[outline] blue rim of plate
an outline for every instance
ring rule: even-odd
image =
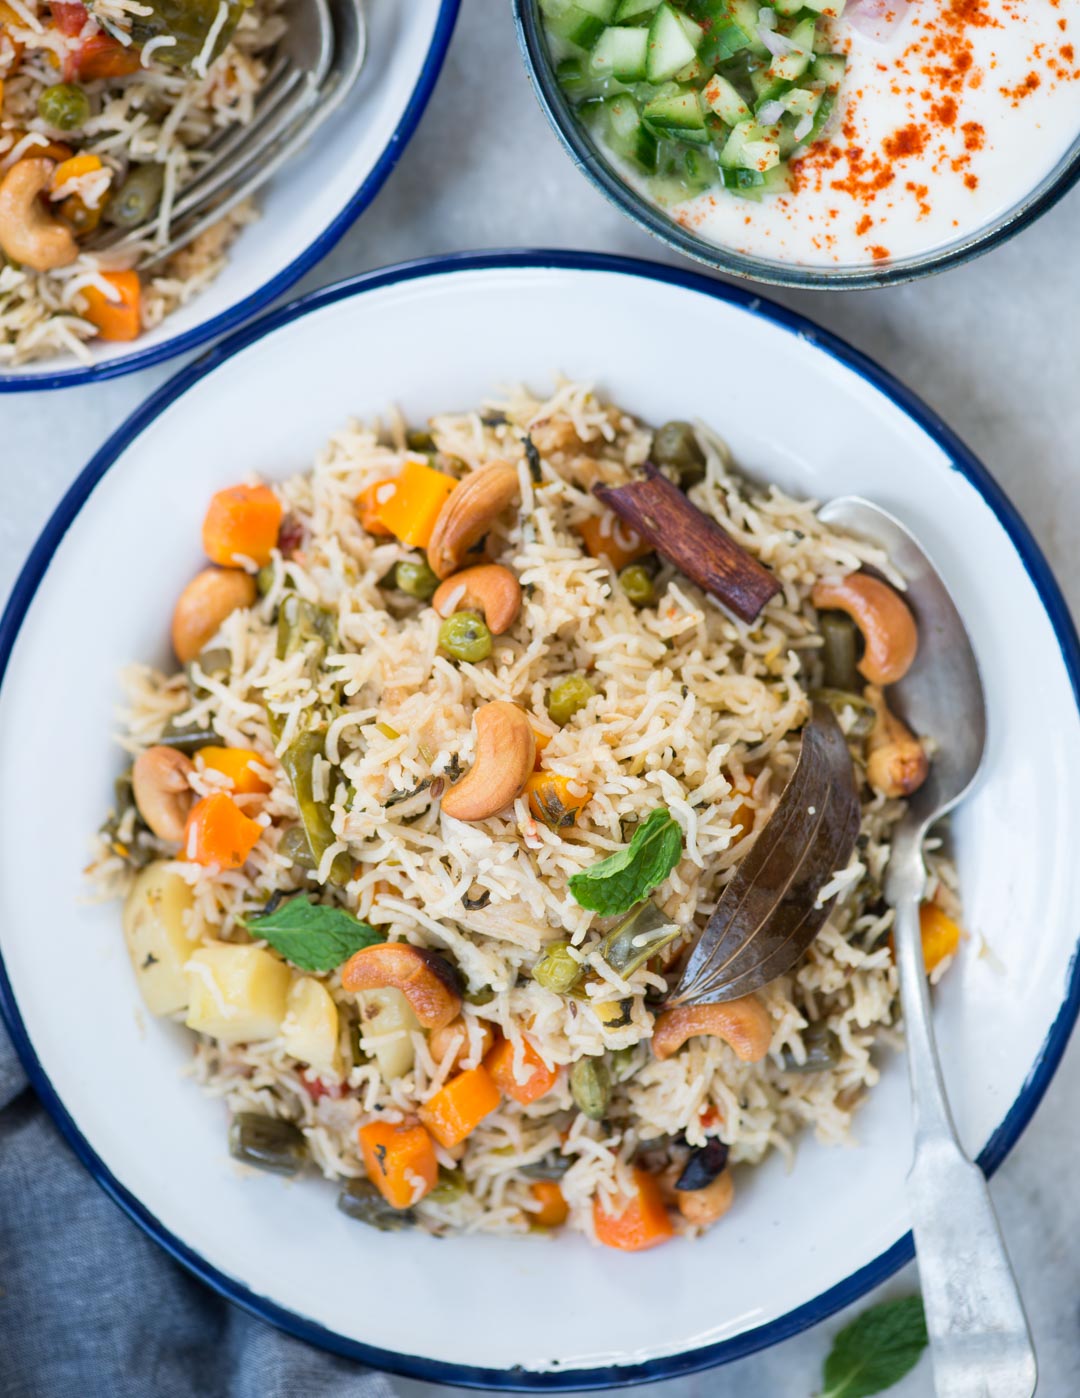
[[[154,347],[102,363],[22,375],[0,373],[0,394],[69,388],[119,377],[141,370],[194,349],[235,329],[287,290],[324,258],[373,202],[408,145],[426,109],[443,66],[463,0],[442,0],[433,34],[416,83],[403,114],[378,159],[354,195],[326,229],[286,267],[237,305],[187,332]]]
[[[777,262],[744,254],[694,236],[636,192],[617,172],[574,115],[553,74],[539,16],[539,0],[512,0],[520,51],[537,101],[564,149],[589,182],[636,225],[686,257],[724,274],[763,283],[800,289],[838,291],[879,288],[919,279],[966,263],[1006,242],[1045,214],[1080,181],[1080,136],[1052,172],[1015,207],[955,244],[890,263],[832,269]]]
[[[1080,710],[1080,641],[1050,566],[1014,507],[978,459],[925,403],[862,353],[800,315],[739,286],[725,284],[692,271],[603,254],[542,250],[514,250],[427,258],[360,275],[313,292],[247,325],[172,376],[114,433],[75,480],[37,540],[17,580],[0,621],[0,680],[2,684],[20,628],[58,546],[95,486],[136,437],[187,390],[245,348],[295,320],[334,303],[382,288],[447,273],[525,269],[607,273],[667,284],[731,304],[813,344],[883,394],[934,441],[983,498],[1016,549],[1055,632],[1077,704]],[[911,1233],[843,1281],[778,1319],[718,1343],[645,1362],[580,1370],[534,1372],[465,1366],[386,1351],[348,1339],[270,1301],[215,1268],[162,1225],[111,1173],[75,1125],[40,1064],[21,1019],[6,969],[0,956],[0,1012],[33,1087],[73,1151],[106,1193],[176,1260],[217,1293],[253,1315],[313,1345],[387,1371],[430,1382],[506,1392],[558,1392],[608,1389],[668,1379],[705,1370],[746,1356],[795,1335],[862,1297],[915,1256]],[[1080,955],[1074,951],[1062,1005],[1014,1103],[977,1160],[988,1177],[1001,1164],[1026,1127],[1054,1075],[1080,1011]]]

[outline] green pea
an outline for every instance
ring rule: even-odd
[[[619,574],[620,586],[630,602],[637,607],[647,607],[655,601],[655,588],[652,576],[648,568],[638,562],[625,567]]]
[[[569,1080],[572,1097],[581,1112],[591,1120],[601,1120],[606,1113],[611,1095],[611,1074],[603,1058],[585,1057],[576,1061],[571,1068]]]
[[[483,986],[474,991],[466,991],[464,998],[467,1003],[474,1006],[483,1006],[492,1002],[496,996],[495,990],[488,986]]]
[[[445,620],[439,630],[439,643],[443,650],[454,659],[474,663],[484,660],[492,653],[493,643],[491,632],[477,613],[463,611],[455,613]]]
[[[555,683],[548,696],[547,709],[552,721],[563,726],[598,692],[583,676],[569,676]]]
[[[664,424],[653,436],[652,458],[656,465],[669,468],[675,473],[682,488],[686,489],[704,479],[706,472],[706,460],[691,423],[675,420]]]
[[[439,580],[424,558],[402,560],[397,563],[394,576],[397,588],[411,597],[425,601],[433,596],[439,585]]]
[[[38,97],[38,113],[42,120],[55,129],[66,131],[72,131],[83,126],[90,117],[90,102],[85,90],[76,83],[62,83],[46,87]]]
[[[533,979],[544,988],[557,994],[567,994],[581,978],[583,967],[570,953],[570,943],[566,941],[559,941],[550,945],[533,967],[531,973]]]
[[[164,181],[164,167],[155,163],[132,166],[122,184],[111,194],[103,214],[106,221],[119,228],[132,229],[138,227],[153,217],[160,202]]]
[[[407,448],[412,451],[420,453],[433,453],[437,450],[435,441],[429,432],[421,430],[411,430],[406,432],[405,439]]]

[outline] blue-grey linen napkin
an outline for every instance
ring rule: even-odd
[[[394,1398],[387,1379],[292,1339],[225,1302],[181,1269],[106,1196],[67,1147],[31,1090],[5,1030],[0,1025],[0,1394],[5,1398],[271,1398]]]

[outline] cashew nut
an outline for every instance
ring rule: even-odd
[[[866,573],[853,573],[842,579],[823,579],[815,585],[811,594],[813,605],[820,610],[837,610],[847,613],[859,627],[865,641],[865,652],[858,666],[860,673],[873,684],[882,685],[895,683],[907,672],[915,658],[918,646],[918,633],[914,618],[904,599],[889,585]]]
[[[231,613],[238,609],[252,606],[256,600],[257,590],[254,578],[239,569],[208,568],[199,573],[184,589],[174,609],[171,632],[174,651],[183,665],[195,659]]]
[[[748,1062],[759,1062],[767,1053],[772,1037],[772,1024],[768,1013],[760,999],[754,993],[722,1003],[678,1007],[662,1012],[655,1021],[652,1042],[653,1057],[663,1061],[677,1052],[689,1038],[698,1035],[716,1036],[726,1041],[741,1060]]]
[[[453,1050],[453,1056],[450,1061],[449,1072],[456,1072],[463,1061],[471,1057],[478,1061],[484,1057],[494,1043],[494,1032],[489,1024],[476,1020],[480,1033],[479,1049],[474,1055],[470,1046],[471,1042],[468,1025],[460,1015],[448,1024],[431,1032],[428,1039],[428,1048],[436,1064],[441,1065],[447,1054]]]
[[[447,498],[437,518],[427,549],[428,562],[437,577],[444,579],[460,569],[469,550],[487,533],[498,517],[519,496],[518,472],[504,461],[493,461],[465,478]]]
[[[693,1226],[706,1227],[718,1221],[730,1208],[734,1199],[734,1185],[730,1168],[725,1168],[711,1183],[700,1189],[690,1191],[674,1190],[675,1201],[682,1216]]]
[[[430,1030],[441,1030],[459,1015],[463,1004],[456,971],[447,961],[436,953],[404,943],[383,943],[364,948],[353,955],[341,970],[342,987],[352,992],[394,988],[404,995],[421,1026]]]
[[[471,567],[453,575],[440,584],[432,599],[432,605],[441,617],[447,617],[457,611],[480,611],[492,635],[501,635],[511,627],[519,614],[521,603],[521,587],[515,575],[508,569],[500,565],[489,564]]]
[[[875,710],[875,725],[867,739],[867,780],[873,789],[889,798],[909,797],[924,784],[929,771],[929,762],[921,742],[901,720],[889,710],[882,690],[870,684],[864,691],[865,697]]]
[[[133,765],[132,782],[135,802],[140,814],[153,833],[161,839],[178,842],[182,840],[188,814],[195,798],[188,780],[195,766],[187,756],[168,746],[153,746],[139,754]]]
[[[470,769],[442,798],[442,811],[456,820],[481,821],[507,808],[521,793],[534,768],[536,747],[535,734],[525,712],[516,705],[505,701],[493,701],[480,706],[473,715],[476,738],[476,757]]]
[[[78,245],[70,229],[49,213],[40,197],[48,186],[55,162],[41,157],[21,159],[8,169],[0,184],[0,248],[15,262],[39,272],[45,272],[71,264],[78,257]]]

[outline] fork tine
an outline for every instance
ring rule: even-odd
[[[260,101],[257,121],[242,129],[247,135],[206,167],[199,177],[184,188],[170,215],[170,238],[164,246],[147,249],[137,264],[144,268],[161,262],[225,216],[233,207],[254,192],[293,156],[340,106],[354,86],[366,56],[366,27],[362,0],[312,0],[329,31],[321,36],[318,83],[311,71],[293,68],[293,75],[301,80],[288,98],[270,103],[271,111],[264,112]],[[157,226],[158,220],[123,236],[122,243],[145,237]]]

